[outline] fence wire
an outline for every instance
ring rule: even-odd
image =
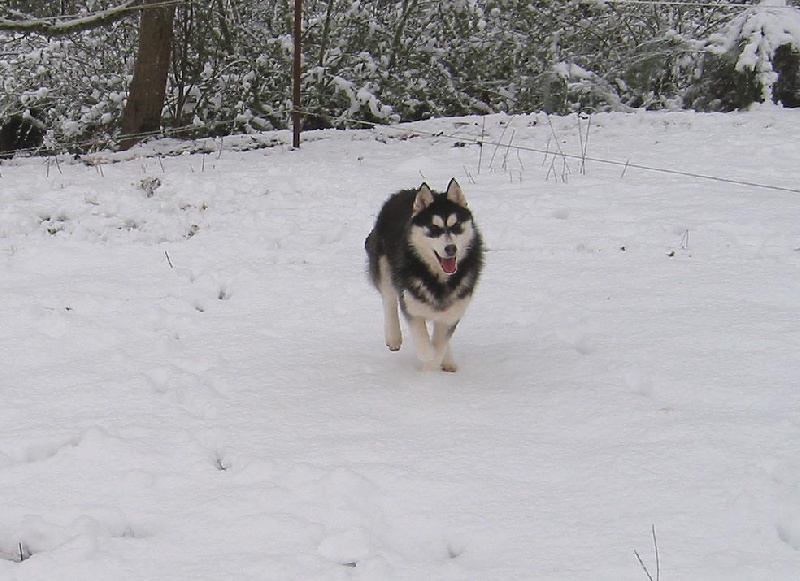
[[[758,189],[762,189],[787,193],[800,194],[800,188],[795,188],[704,173],[682,170],[661,166],[644,164],[629,160],[613,159],[582,154],[573,154],[562,151],[510,143],[478,137],[428,131],[415,126],[415,122],[395,124],[384,124],[349,118],[343,118],[339,120],[376,131],[392,131],[405,134],[412,133],[432,138],[448,139],[454,142],[469,143],[483,147],[495,147],[517,152],[525,152],[576,160],[584,164],[588,162],[619,167],[624,170],[635,169],[648,172],[679,176],[694,180],[709,181]],[[140,141],[155,138],[179,138],[198,130],[195,126],[186,127],[122,136],[112,139],[95,140],[68,144],[74,149],[88,149],[92,146],[105,145],[130,138]],[[59,156],[59,152],[51,152],[38,148],[17,150],[28,155],[43,153],[45,157]],[[269,147],[279,144],[289,146],[289,141],[271,141],[260,147]],[[224,137],[215,139],[219,142],[219,153],[225,150]],[[203,137],[192,141],[215,140],[211,137]],[[227,126],[234,122],[220,122],[217,126]],[[304,110],[303,115],[313,112]],[[256,143],[253,148],[260,148]]]

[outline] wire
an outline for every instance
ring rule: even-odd
[[[522,151],[579,160],[651,172],[685,177],[695,179],[768,190],[800,194],[800,189],[714,175],[625,161],[569,153],[521,145],[514,145],[460,135],[452,135],[441,132],[433,132],[413,127],[413,122],[400,125],[396,124],[382,124],[340,116],[337,120],[380,130],[388,130],[406,133],[411,133],[486,146],[504,147],[516,151]],[[106,145],[126,139],[140,141],[153,137],[176,137],[202,129],[211,130],[226,126],[233,126],[234,120],[218,122],[208,127],[200,128],[192,126],[120,136],[76,142],[62,143],[64,147],[80,150],[89,148],[94,145]],[[17,152],[32,154],[41,152],[43,148],[18,149]],[[303,109],[302,114],[315,114],[314,111]]]
[[[763,189],[800,194],[800,189],[717,176],[631,162],[567,153],[526,146],[506,144],[468,137],[429,132],[414,128],[413,132],[433,137],[439,137],[464,142],[468,142],[480,145],[492,145],[498,147],[504,147],[518,151],[523,151],[574,159],[647,171],[730,184]],[[386,128],[401,131],[408,132],[410,128],[393,125],[382,125],[365,121],[350,120],[352,121],[377,128]]]

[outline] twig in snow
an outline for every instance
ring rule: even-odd
[[[561,176],[562,182],[566,183],[568,175],[571,173],[567,160],[567,156],[564,152],[560,145],[558,136],[549,114],[547,118],[554,142],[559,154],[562,159],[562,169]],[[551,163],[551,168],[555,177],[554,163],[555,165],[555,157]]]
[[[502,143],[503,138],[505,134],[508,129],[512,124],[514,120],[515,116],[512,116],[508,123],[503,130],[496,144],[496,146],[489,163],[489,168],[492,169],[493,163],[498,150]],[[510,147],[510,141],[509,144]]]
[[[481,134],[481,138],[478,143],[479,147],[479,154],[478,167],[477,174],[480,175],[482,158],[483,150],[483,141],[485,130],[485,119],[486,119],[485,115],[482,119]]]
[[[508,156],[510,152],[512,143],[515,136],[515,129],[512,133],[508,143],[506,147],[506,151],[503,160],[502,167],[504,171],[508,171]]]
[[[542,160],[542,166],[545,166],[550,155],[550,146],[551,136],[548,136],[546,144],[546,149],[544,153],[544,156]]]
[[[578,116],[578,125],[581,149],[581,160],[580,173],[586,176],[586,159],[588,148],[588,141],[591,124],[591,116],[588,117],[588,121],[586,129],[586,135],[584,140],[583,132],[581,127],[580,116]]]
[[[686,250],[688,249],[689,241],[689,231],[690,230],[686,229],[683,234],[680,244],[681,245],[681,249]]]
[[[164,252],[167,261],[171,269],[174,269],[174,266],[167,251]]]
[[[651,525],[652,536],[653,540],[654,548],[656,571],[656,575],[655,580],[650,573],[639,554],[636,550],[633,551],[645,573],[650,581],[660,581],[660,566],[658,548],[655,527],[655,525]]]
[[[473,177],[465,166],[463,166],[463,167],[465,174],[467,177],[470,184],[474,184],[476,183]]]

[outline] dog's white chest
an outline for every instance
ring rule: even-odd
[[[457,323],[463,316],[466,311],[472,297],[466,297],[455,301],[445,309],[436,309],[428,302],[420,300],[407,291],[403,291],[403,299],[406,311],[409,315],[423,318],[430,321],[434,321],[452,325]]]

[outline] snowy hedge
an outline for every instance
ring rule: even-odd
[[[616,4],[593,0],[519,2],[515,0],[457,0],[433,3],[416,0],[305,0],[303,90],[306,127],[340,127],[476,113],[544,111],[561,114],[574,112],[688,107],[712,110],[730,110],[768,99],[793,107],[800,103],[798,63],[800,15],[781,0],[768,0],[749,9],[721,2],[718,8],[696,5]],[[181,4],[176,15],[174,52],[164,116],[165,130],[184,135],[217,135],[288,127],[290,120],[293,1],[287,0],[229,0]],[[0,118],[33,108],[46,110],[49,146],[78,151],[105,146],[114,138],[127,95],[138,32],[135,17],[107,27],[56,39],[0,32]],[[115,4],[115,0],[68,0],[32,3],[16,0],[11,7],[56,13],[61,6],[79,14]]]

